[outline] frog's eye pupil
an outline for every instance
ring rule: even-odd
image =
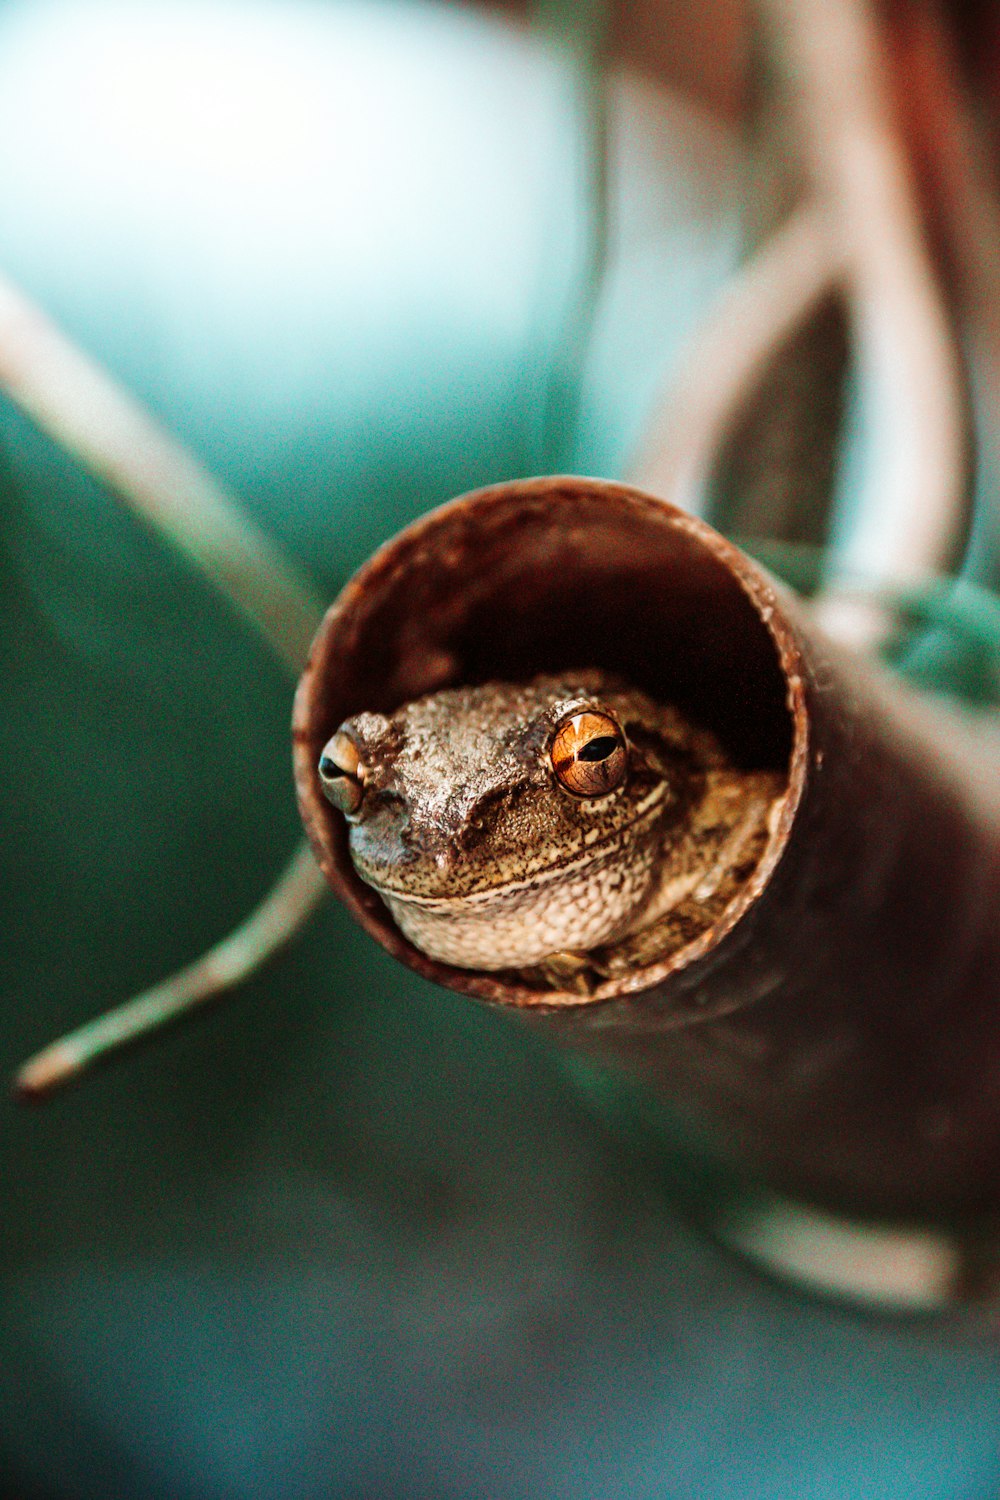
[[[607,759],[618,749],[621,742],[617,737],[607,735],[595,737],[585,744],[578,753],[577,759],[586,762],[599,762]]]
[[[628,770],[628,751],[625,735],[615,718],[604,710],[591,709],[568,715],[557,724],[550,746],[551,766],[560,785],[567,791],[580,798],[599,798],[607,795],[623,784]]]
[[[319,767],[320,773],[324,778],[330,779],[345,774],[332,758],[328,756],[323,756],[320,761]]]

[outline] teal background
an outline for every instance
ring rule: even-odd
[[[671,1211],[652,1169],[601,1133],[548,1050],[508,1020],[425,984],[393,963],[329,903],[296,945],[229,1002],[33,1112],[0,1099],[0,1483],[10,1496],[198,1500],[470,1500],[474,1497],[761,1497],[991,1497],[1000,1486],[1000,1373],[995,1343],[979,1329],[867,1319],[775,1287],[706,1242]],[[578,309],[588,210],[571,75],[559,59],[511,61],[495,96],[484,97],[483,31],[473,17],[403,6],[55,4],[0,5],[0,254],[6,267],[181,434],[331,594],[377,542],[418,511],[474,484],[534,470],[559,449],[567,467],[616,473],[670,356],[732,263],[736,242],[731,159],[715,126],[670,115],[660,176],[638,198],[649,210],[617,252],[580,379],[583,399],[553,434],[538,424]],[[287,761],[291,687],[224,603],[9,408],[0,411],[3,715],[3,1066],[6,1072],[54,1034],[178,966],[224,933],[263,893],[299,835]],[[272,86],[287,103],[282,152],[239,156],[255,94]],[[125,76],[152,113],[123,135],[115,92]],[[320,114],[370,64],[339,136]],[[180,86],[196,128],[186,137],[160,114]],[[342,164],[365,141],[375,155],[356,181]],[[166,79],[142,67],[177,44]],[[457,127],[482,104],[488,128]]]

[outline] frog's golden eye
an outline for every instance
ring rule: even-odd
[[[568,716],[556,726],[550,749],[552,767],[559,782],[568,791],[581,798],[601,797],[615,790],[625,779],[628,761],[627,742],[622,728],[611,715],[602,711],[584,710]]]
[[[338,731],[326,745],[321,756],[318,768],[323,792],[327,799],[349,818],[360,809],[363,798],[363,787],[366,771],[357,748],[346,734]]]

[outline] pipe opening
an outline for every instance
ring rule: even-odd
[[[786,772],[803,758],[790,702],[798,657],[791,634],[780,630],[781,607],[765,575],[711,529],[669,505],[623,486],[574,478],[516,481],[462,498],[423,518],[387,544],[352,580],[325,618],[297,697],[295,719],[296,780],[305,824],[327,878],[370,932],[413,968],[456,990],[515,1005],[580,1003],[580,995],[537,991],[499,975],[453,968],[424,956],[401,936],[376,893],[362,883],[351,866],[344,823],[322,795],[317,768],[322,747],[344,719],[363,710],[390,713],[409,700],[451,685],[528,680],[543,672],[595,666],[616,674],[662,703],[671,703],[715,734],[737,766]],[[786,796],[784,812],[753,878],[716,926],[687,948],[705,951],[760,891],[780,852],[794,800]],[[686,960],[685,952],[597,987],[590,1000],[645,987]]]

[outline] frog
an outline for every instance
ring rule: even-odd
[[[497,681],[443,688],[407,702],[391,713],[361,711],[344,721],[323,747],[317,768],[324,795],[347,821],[351,861],[359,878],[376,891],[404,936],[427,957],[460,969],[505,973],[535,988],[587,994],[603,981],[659,961],[692,941],[716,921],[759,864],[780,810],[785,785],[779,771],[738,766],[709,728],[601,668],[541,674],[524,683]]]

